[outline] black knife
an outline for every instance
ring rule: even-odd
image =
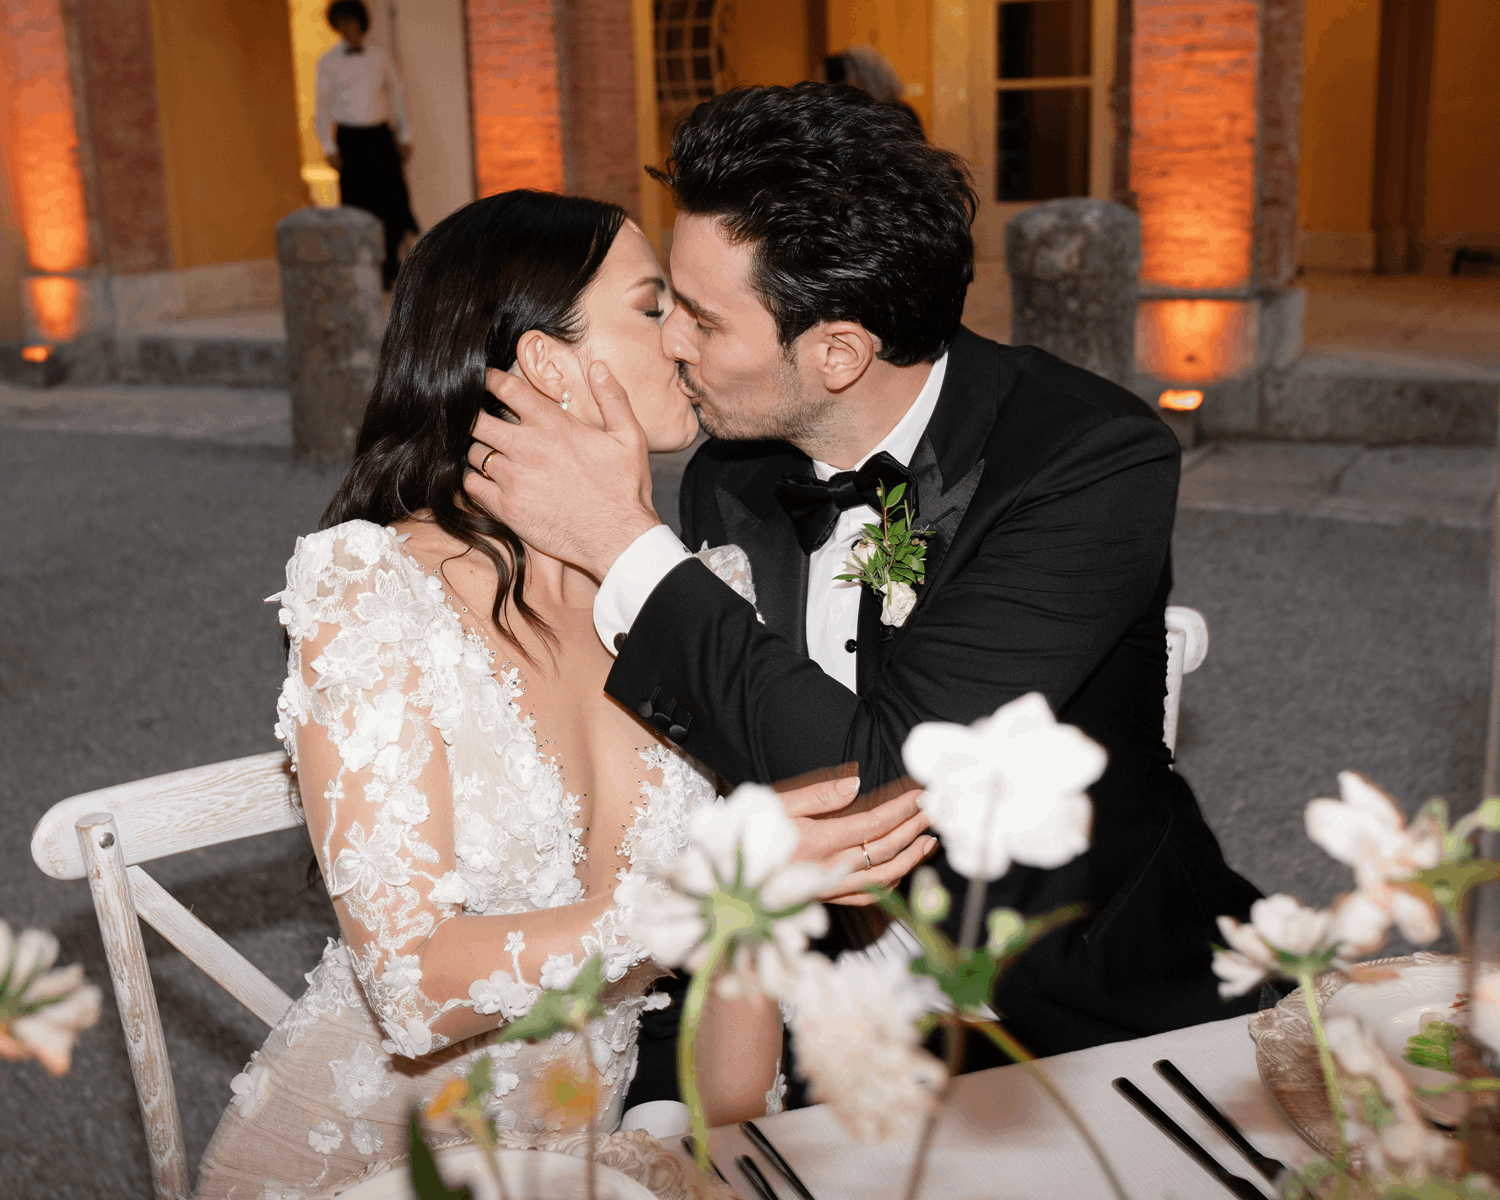
[[[697,1162],[697,1146],[696,1139],[690,1135],[682,1137],[682,1144],[689,1155]],[[728,1186],[728,1181],[712,1159],[705,1154],[710,1167],[718,1178]]]
[[[1130,1102],[1232,1193],[1243,1200],[1266,1200],[1265,1194],[1250,1181],[1235,1175],[1221,1165],[1132,1082],[1122,1077],[1113,1080],[1113,1086]]]
[[[780,1200],[778,1195],[755,1163],[749,1156],[741,1155],[735,1158],[736,1165],[749,1181],[756,1192],[760,1200]]]
[[[1268,1181],[1274,1183],[1287,1166],[1281,1161],[1257,1151],[1231,1119],[1191,1083],[1171,1061],[1163,1059],[1153,1064],[1155,1069],[1235,1146]]]
[[[740,1128],[747,1138],[769,1161],[772,1165],[788,1182],[803,1200],[816,1200],[813,1195],[791,1166],[766,1137],[750,1120],[741,1123]]]

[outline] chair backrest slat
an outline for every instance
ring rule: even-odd
[[[74,829],[76,821],[92,812],[108,812],[115,818],[127,864],[136,864],[245,837],[291,828],[305,824],[295,783],[285,753],[273,752],[190,769],[82,794],[55,804],[39,821],[32,838],[32,857],[43,872],[57,879],[82,879],[86,872]]]
[[[188,910],[139,866],[129,866],[127,870],[136,911],[175,947],[270,1027],[275,1026],[293,1002],[286,994],[222,938]]]

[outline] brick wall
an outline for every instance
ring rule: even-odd
[[[562,112],[564,171],[567,191],[619,203],[639,221],[642,171],[637,149],[634,49],[630,0],[559,0],[561,39],[566,48],[563,64]]]
[[[91,0],[78,6],[78,33],[84,77],[84,94],[100,212],[96,215],[104,237],[99,258],[114,273],[134,273],[169,269],[173,263],[157,99],[149,0]]]
[[[521,186],[560,192],[564,185],[557,25],[552,0],[469,0],[468,11],[477,194],[483,196]]]
[[[1131,101],[1132,181],[1142,222],[1142,280],[1175,287],[1226,288],[1247,284],[1251,275],[1256,196],[1255,154],[1259,16],[1256,0],[1134,0]]]
[[[1260,118],[1256,274],[1258,283],[1283,287],[1292,281],[1297,265],[1299,144],[1301,127],[1304,31],[1306,22],[1306,0],[1263,0],[1260,66]]]

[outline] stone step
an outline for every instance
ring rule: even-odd
[[[1371,444],[1422,444],[1464,446],[1494,446],[1500,414],[1500,370],[1468,362],[1416,355],[1362,351],[1355,353],[1322,350],[1306,352],[1286,368],[1269,370],[1259,379],[1235,381],[1207,389],[1199,417],[1199,432],[1210,438],[1251,438],[1315,442],[1341,441]]]

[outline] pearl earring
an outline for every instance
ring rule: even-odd
[[[569,408],[569,403],[572,395],[567,391],[563,391],[561,401],[560,408],[566,412]]]

